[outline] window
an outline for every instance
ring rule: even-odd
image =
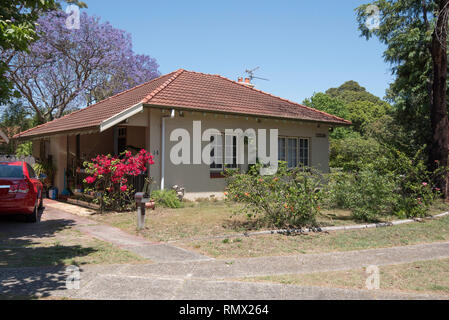
[[[32,179],[37,179],[37,177],[34,170],[31,166],[32,165],[26,164],[29,176]]]
[[[309,166],[309,152],[310,144],[308,138],[284,137],[278,137],[278,160],[287,162],[288,168],[292,168],[301,165],[305,166]]]
[[[281,161],[286,161],[286,149],[285,142],[286,140],[287,139],[279,137],[281,138],[278,138],[278,160]]]
[[[218,158],[222,158],[221,155],[222,145],[221,141],[217,141],[217,145],[216,148],[211,150],[210,154],[212,162],[210,166],[210,169],[214,171],[221,171],[223,168],[223,164],[219,164],[215,163],[215,152],[217,152],[217,156]],[[214,142],[217,137],[215,136],[211,136],[210,141],[211,143]]]
[[[18,165],[4,164],[0,164],[0,178],[22,178],[24,177],[23,172],[23,167]]]
[[[309,166],[309,139],[299,139],[299,161],[302,165],[307,166]]]
[[[288,138],[287,141],[287,164],[289,168],[296,167],[298,164],[298,151],[297,153],[298,147],[298,139],[296,138]]]
[[[237,136],[235,135],[225,135],[225,162],[226,168],[235,169],[237,168]]]
[[[210,154],[212,162],[210,169],[214,171],[223,171],[223,165],[227,168],[233,169],[237,168],[237,135],[224,135],[225,142],[224,147],[222,142],[223,140],[223,136],[220,136],[221,140],[217,142],[217,145],[215,149],[211,150],[211,154]],[[219,159],[222,159],[223,164],[219,164],[214,163],[215,152],[219,152],[217,155]],[[212,136],[210,140],[211,143],[215,141],[216,137]],[[223,149],[224,151],[225,158],[223,162]]]

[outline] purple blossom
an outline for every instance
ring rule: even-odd
[[[27,104],[44,122],[61,116],[73,109],[81,108],[159,76],[158,65],[155,59],[147,55],[140,55],[133,52],[131,35],[125,31],[114,28],[109,22],[101,22],[99,18],[82,13],[80,17],[80,29],[68,29],[65,23],[68,15],[61,11],[53,11],[41,17],[37,22],[37,32],[39,39],[31,45],[28,53],[23,53],[10,51],[2,54],[13,56],[10,60],[10,71],[7,75],[15,84]]]

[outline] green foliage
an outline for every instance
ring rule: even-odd
[[[361,34],[368,39],[374,36],[387,46],[383,55],[386,61],[392,65],[392,73],[396,77],[387,92],[387,99],[394,104],[395,111],[394,115],[395,121],[411,137],[407,148],[410,156],[416,153],[424,144],[428,144],[431,140],[430,115],[430,108],[432,88],[432,60],[430,50],[434,26],[435,14],[438,6],[436,1],[396,0],[378,0],[362,5],[356,9],[358,23]],[[370,30],[366,27],[365,22],[369,14],[365,10],[370,3],[379,7],[380,21],[380,28]]]
[[[380,118],[390,113],[392,109],[390,105],[384,101],[368,92],[355,81],[349,81],[336,88],[330,88],[324,93],[315,93],[311,98],[304,100],[304,104],[311,107],[340,117],[351,121],[354,124],[348,128],[340,127],[335,128],[330,135],[333,141],[347,138],[355,133],[363,135],[369,126]]]
[[[339,173],[332,175],[328,188],[327,196],[328,198],[328,203],[333,204],[338,207],[352,210],[354,218],[365,221],[376,220],[378,217],[392,213],[396,198],[395,194],[396,190],[396,186],[393,174],[381,175],[372,170],[364,170],[356,173]]]
[[[401,218],[408,217],[422,217],[426,215],[429,207],[439,196],[439,190],[435,187],[439,172],[432,173],[428,172],[420,151],[412,159],[397,150],[389,150],[368,161],[360,162],[355,172],[340,172],[331,174],[325,189],[325,204],[332,207],[351,209],[355,218],[366,221],[376,220],[386,215],[395,215]]]
[[[101,201],[99,196],[95,200],[94,198],[94,203],[100,204],[102,200],[103,210],[113,210],[121,212],[126,211],[131,211],[136,210],[136,204],[134,198],[135,191],[132,185],[129,185],[126,190],[122,191],[114,190],[107,190],[102,193],[102,197]],[[86,191],[93,191],[93,189],[86,189]]]
[[[151,192],[151,198],[158,204],[164,207],[173,208],[180,208],[182,207],[182,203],[179,199],[175,191],[173,190],[156,190]]]
[[[319,186],[321,178],[319,174],[312,169],[298,168],[287,170],[286,164],[281,162],[277,173],[271,176],[263,176],[259,175],[260,165],[253,166],[248,173],[241,173],[237,171],[228,171],[226,177],[227,184],[226,193],[226,200],[243,204],[242,212],[246,213],[248,218],[259,218],[269,224],[278,227],[299,227],[316,226],[316,217],[320,209],[319,204],[321,197]]]
[[[32,155],[33,148],[32,147],[32,143],[30,140],[29,142],[25,142],[21,144],[18,145],[16,151],[16,156],[19,157],[23,157],[27,156]]]
[[[56,174],[56,168],[51,161],[44,161],[42,162],[33,164],[33,168],[34,170],[37,175],[38,176],[43,175],[42,174],[47,176],[47,177],[44,181],[44,185],[48,188],[53,184],[54,178]]]

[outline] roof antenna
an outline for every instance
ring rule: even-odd
[[[256,67],[256,68],[250,70],[250,69],[245,70],[245,73],[248,74],[250,81],[252,81],[254,79],[258,79],[267,81],[271,81],[269,79],[258,77],[254,75],[254,72],[258,70],[259,68],[260,70],[260,67]]]

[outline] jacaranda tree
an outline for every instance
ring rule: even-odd
[[[29,47],[29,52],[19,52],[10,50],[3,53],[5,61],[9,61],[9,70],[6,74],[15,87],[21,94],[24,106],[35,114],[39,122],[45,122],[58,118],[75,109],[91,104],[134,86],[159,76],[157,61],[147,55],[140,55],[133,52],[131,35],[122,30],[117,29],[107,22],[101,22],[99,18],[82,13],[80,17],[79,28],[68,28],[67,24],[68,14],[59,10],[50,12],[38,19],[36,32],[40,38]]]

